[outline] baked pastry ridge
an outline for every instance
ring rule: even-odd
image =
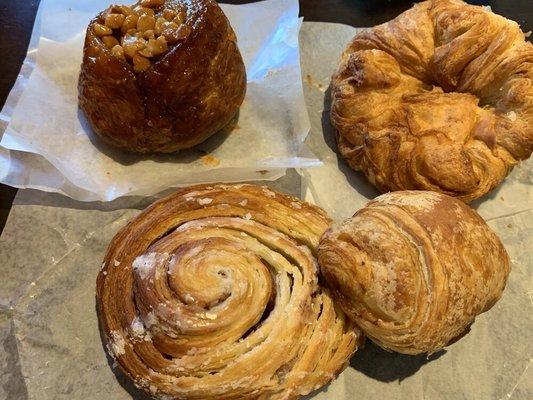
[[[320,241],[318,258],[324,282],[339,305],[367,336],[383,348],[407,354],[434,353],[466,333],[477,315],[490,309],[502,295],[510,269],[509,258],[500,240],[478,214],[459,200],[436,192],[422,191],[398,191],[379,196],[357,212],[353,217],[329,229]]]
[[[169,399],[295,399],[326,384],[342,371],[361,338],[359,331],[334,304],[328,293],[318,287],[315,253],[320,237],[330,222],[322,210],[292,197],[255,185],[201,185],[182,190],[153,204],[119,232],[110,244],[97,280],[97,307],[104,339],[110,354],[124,373],[138,386],[155,397]]]
[[[79,104],[95,133],[107,144],[129,151],[141,153],[158,152],[167,153],[192,147],[202,142],[229,124],[236,115],[246,93],[246,75],[244,63],[238,48],[235,34],[227,18],[214,0],[141,0],[133,6],[111,6],[91,21],[87,29],[79,81]]]
[[[353,169],[362,171],[370,182],[382,192],[409,189],[433,190],[457,197],[466,202],[481,197],[501,182],[519,160],[528,159],[533,149],[533,45],[527,42],[518,24],[479,6],[469,5],[459,0],[430,0],[417,4],[390,22],[357,33],[345,50],[331,84],[331,120],[336,130],[339,151]]]

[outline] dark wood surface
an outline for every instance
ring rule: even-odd
[[[6,98],[14,83],[26,53],[39,0],[0,0],[0,108],[4,103]],[[306,21],[315,21],[336,22],[356,26],[372,26],[391,19],[412,5],[413,0],[300,0],[300,13]],[[497,13],[519,22],[524,31],[532,30],[533,16],[533,0],[508,0],[478,1],[468,0],[474,4],[488,4]],[[16,193],[16,189],[0,184],[0,233],[4,226]],[[236,4],[249,1],[225,1]]]

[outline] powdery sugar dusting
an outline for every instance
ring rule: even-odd
[[[292,202],[290,203],[292,208],[299,209],[301,209],[302,208],[300,203],[296,202]]]
[[[149,390],[151,394],[156,394],[157,392],[157,387],[155,385],[151,384],[149,386]]]
[[[197,201],[199,205],[205,205],[209,204],[214,200],[210,198],[200,198],[202,199],[198,199]]]
[[[266,187],[262,187],[264,188],[262,189],[264,194],[269,197],[274,198],[276,197],[276,194],[272,191],[266,188]]]
[[[134,260],[133,265],[134,269],[141,279],[145,279],[148,278],[158,263],[167,258],[167,254],[153,253],[144,254],[139,256]]]
[[[377,197],[374,201],[378,203],[391,205],[404,206],[408,206],[416,208],[420,210],[428,211],[432,211],[434,208],[441,200],[438,194],[431,192],[409,192],[408,194],[402,193],[388,193]]]
[[[158,321],[156,316],[153,312],[149,312],[144,319],[144,321],[147,327],[149,328],[152,326],[157,325]]]
[[[114,330],[110,332],[111,336],[111,337],[108,344],[108,350],[111,354],[113,356],[118,356],[124,354],[125,354],[125,346],[126,344],[123,336],[121,332]]]
[[[184,295],[184,299],[187,304],[195,303],[194,302],[195,300],[193,296],[188,293],[187,293]]]
[[[394,311],[395,307],[395,295],[397,288],[397,278],[394,266],[391,262],[387,263],[375,262],[372,265],[372,271],[375,281],[374,290],[376,290],[376,296],[387,310],[388,311]]]
[[[148,341],[152,339],[151,338],[150,333],[145,331],[144,325],[141,319],[137,316],[133,319],[133,320],[130,327],[131,334],[134,339],[140,340],[144,340]]]

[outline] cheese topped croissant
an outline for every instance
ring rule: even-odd
[[[155,397],[163,399],[295,399],[328,383],[343,369],[361,337],[359,332],[334,305],[329,295],[318,287],[316,249],[320,236],[327,228],[329,221],[324,212],[318,208],[267,188],[250,185],[201,185],[182,190],[153,204],[118,233],[110,245],[97,281],[97,304],[101,326],[109,351],[122,371],[138,386]]]
[[[336,130],[339,151],[353,169],[363,171],[370,182],[383,192],[407,189],[419,189],[436,191],[457,197],[466,202],[481,197],[501,182],[519,160],[528,159],[533,149],[533,45],[526,41],[517,23],[495,14],[483,7],[469,5],[459,0],[432,0],[419,3],[390,22],[363,31],[355,36],[344,52],[331,84],[331,120]]]

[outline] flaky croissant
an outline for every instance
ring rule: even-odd
[[[202,142],[229,124],[237,113],[246,92],[246,75],[244,63],[238,48],[235,34],[226,16],[215,0],[140,0],[131,7],[112,5],[90,22],[87,30],[79,81],[79,104],[95,133],[107,144],[129,151],[142,153],[153,152],[167,153],[192,147]]]
[[[361,337],[359,333],[326,293],[319,289],[317,281],[316,246],[329,221],[324,212],[318,208],[267,188],[250,185],[201,185],[182,190],[153,204],[118,233],[110,245],[97,281],[97,307],[102,330],[108,349],[120,368],[136,385],[157,398],[172,399],[294,399],[328,383],[343,369]]]
[[[336,130],[339,151],[353,169],[363,171],[370,182],[383,192],[407,189],[419,189],[436,191],[457,197],[466,202],[481,197],[501,182],[519,160],[528,159],[533,149],[533,45],[525,40],[518,24],[493,13],[483,7],[469,5],[459,0],[431,0],[419,3],[393,20],[357,34],[345,50],[331,84],[331,120]]]
[[[324,233],[319,246],[319,262],[325,283],[348,316],[376,343],[384,348],[407,354],[430,353],[437,351],[465,333],[477,315],[491,308],[501,295],[510,269],[508,256],[501,242],[479,215],[459,200],[436,192],[416,191],[400,191],[379,196],[349,219]]]

